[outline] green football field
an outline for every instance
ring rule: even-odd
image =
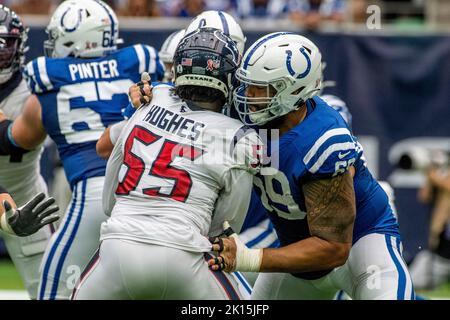
[[[0,260],[0,291],[5,292],[8,290],[24,290],[24,287],[19,275],[12,264],[9,260]],[[427,298],[436,299],[450,299],[450,282],[434,290],[430,291],[422,291],[416,292],[419,294]]]

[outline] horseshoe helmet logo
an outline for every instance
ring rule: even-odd
[[[78,11],[78,15],[73,15],[75,14],[69,15],[66,19],[66,15],[73,9],[69,8],[68,8],[61,17],[61,19],[60,23],[64,31],[69,32],[69,33],[75,31],[79,26],[81,22],[82,18],[82,11],[84,10],[80,9]]]
[[[299,74],[296,78],[299,79],[305,78],[309,73],[311,69],[311,60],[306,51],[308,51],[303,47],[299,49],[301,54],[304,56],[307,62],[307,66],[305,71]],[[291,50],[286,50],[287,57],[286,62],[286,66],[291,76],[295,77],[296,72],[293,69],[291,63],[292,58],[292,54],[293,54]]]

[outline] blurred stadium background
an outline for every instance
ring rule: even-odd
[[[325,80],[336,82],[324,92],[334,94],[345,100],[353,116],[353,129],[365,148],[367,159],[373,173],[380,179],[388,181],[394,188],[399,221],[404,243],[404,257],[416,272],[416,287],[425,297],[450,298],[450,179],[448,173],[450,149],[450,24],[450,0],[233,0],[106,0],[120,15],[121,36],[126,44],[143,43],[159,48],[171,32],[186,27],[192,17],[208,9],[224,10],[238,18],[247,38],[247,48],[262,35],[276,31],[294,31],[311,38],[320,48],[326,63]],[[62,1],[42,0],[0,0],[21,15],[24,22],[30,28],[27,59],[43,55],[42,44],[46,38],[45,29],[53,9]],[[71,196],[62,191],[67,186],[53,146],[50,142],[42,160],[42,170],[53,193],[63,207]],[[20,278],[11,263],[4,247],[0,241],[0,299],[26,297]]]

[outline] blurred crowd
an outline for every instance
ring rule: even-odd
[[[383,10],[384,18],[393,19],[413,16],[423,18],[425,0],[420,0],[106,0],[115,10],[121,16],[159,17],[163,16],[182,17],[193,17],[206,10],[225,10],[234,16],[242,19],[253,18],[267,18],[271,19],[284,18],[290,18],[295,23],[304,27],[313,29],[325,20],[330,20],[338,23],[343,21],[362,22],[366,21],[368,15],[367,7],[372,4],[380,5]],[[0,2],[12,7],[18,14],[40,14],[45,15],[50,13],[62,0],[0,0]],[[393,5],[403,5],[404,9],[397,13],[392,14],[390,9]]]

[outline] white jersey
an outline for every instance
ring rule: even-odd
[[[34,150],[23,155],[22,162],[10,162],[10,156],[0,156],[0,185],[4,186],[13,197],[19,206],[24,204],[36,194],[42,192],[47,192],[47,188],[45,182],[40,174],[40,165],[39,160],[44,147],[40,146]],[[21,113],[26,99],[31,95],[24,80],[22,80],[18,86],[0,103],[0,108],[5,114],[8,119],[15,120]]]
[[[258,157],[254,152],[261,143],[255,131],[245,129],[240,122],[218,113],[204,110],[187,104],[170,92],[171,86],[161,84],[153,88],[153,99],[150,105],[137,111],[123,130],[108,162],[103,199],[105,212],[112,217],[102,225],[101,240],[111,238],[127,239],[172,247],[192,252],[208,252],[211,246],[207,238],[209,234],[216,235],[222,232],[222,222],[228,219],[236,232],[240,230],[248,207],[251,191],[253,175],[259,167]]]

